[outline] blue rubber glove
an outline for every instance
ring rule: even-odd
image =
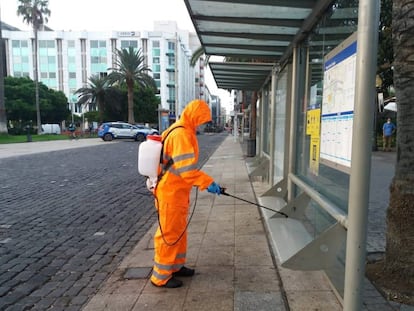
[[[208,186],[208,189],[207,187],[208,192],[217,194],[218,195],[222,194],[221,193],[221,188],[217,183],[213,182]]]

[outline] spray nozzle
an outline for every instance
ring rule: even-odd
[[[220,194],[224,195],[228,195],[229,194],[225,192],[226,190],[226,188],[224,187],[220,187]]]

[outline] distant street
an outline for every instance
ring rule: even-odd
[[[145,187],[145,180],[137,172],[137,152],[139,143],[129,140],[116,142],[83,148],[49,152],[11,158],[0,159],[0,310],[46,310],[52,306],[52,310],[80,310],[83,304],[96,293],[99,287],[156,221],[156,215],[152,199]],[[200,147],[200,160],[201,166],[227,136],[224,134],[198,135]]]

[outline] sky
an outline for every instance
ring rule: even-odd
[[[78,30],[97,31],[104,31],[108,30],[119,31],[130,31],[153,30],[154,21],[170,20],[177,22],[178,28],[194,32],[195,30],[187,9],[183,0],[118,0],[114,1],[102,0],[49,0],[49,8],[51,14],[46,25],[54,30],[74,31]],[[1,16],[1,20],[6,23],[22,30],[31,30],[30,26],[22,22],[22,17],[16,14],[18,4],[18,0],[0,0]],[[231,99],[227,91],[222,90],[218,90],[215,82],[209,70],[206,74],[206,82],[211,94],[220,96],[222,104],[226,107],[228,113]]]
[[[94,31],[113,30],[118,31],[141,30],[153,30],[153,21],[162,20],[176,20],[179,28],[191,31],[195,31],[184,2],[184,0],[120,0],[113,1],[103,0],[49,0],[49,8],[51,12],[47,25],[54,30],[83,30]],[[1,12],[2,20],[7,23],[22,29],[29,29],[26,25],[22,23],[22,18],[16,14],[18,4],[18,0],[1,0]]]

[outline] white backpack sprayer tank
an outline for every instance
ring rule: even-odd
[[[162,143],[162,137],[159,135],[148,135],[147,140],[141,143],[139,147],[138,156],[138,172],[142,175],[148,177],[147,182],[147,188],[152,191],[153,191],[157,183],[158,176],[158,172],[160,163],[161,152],[163,144]]]

